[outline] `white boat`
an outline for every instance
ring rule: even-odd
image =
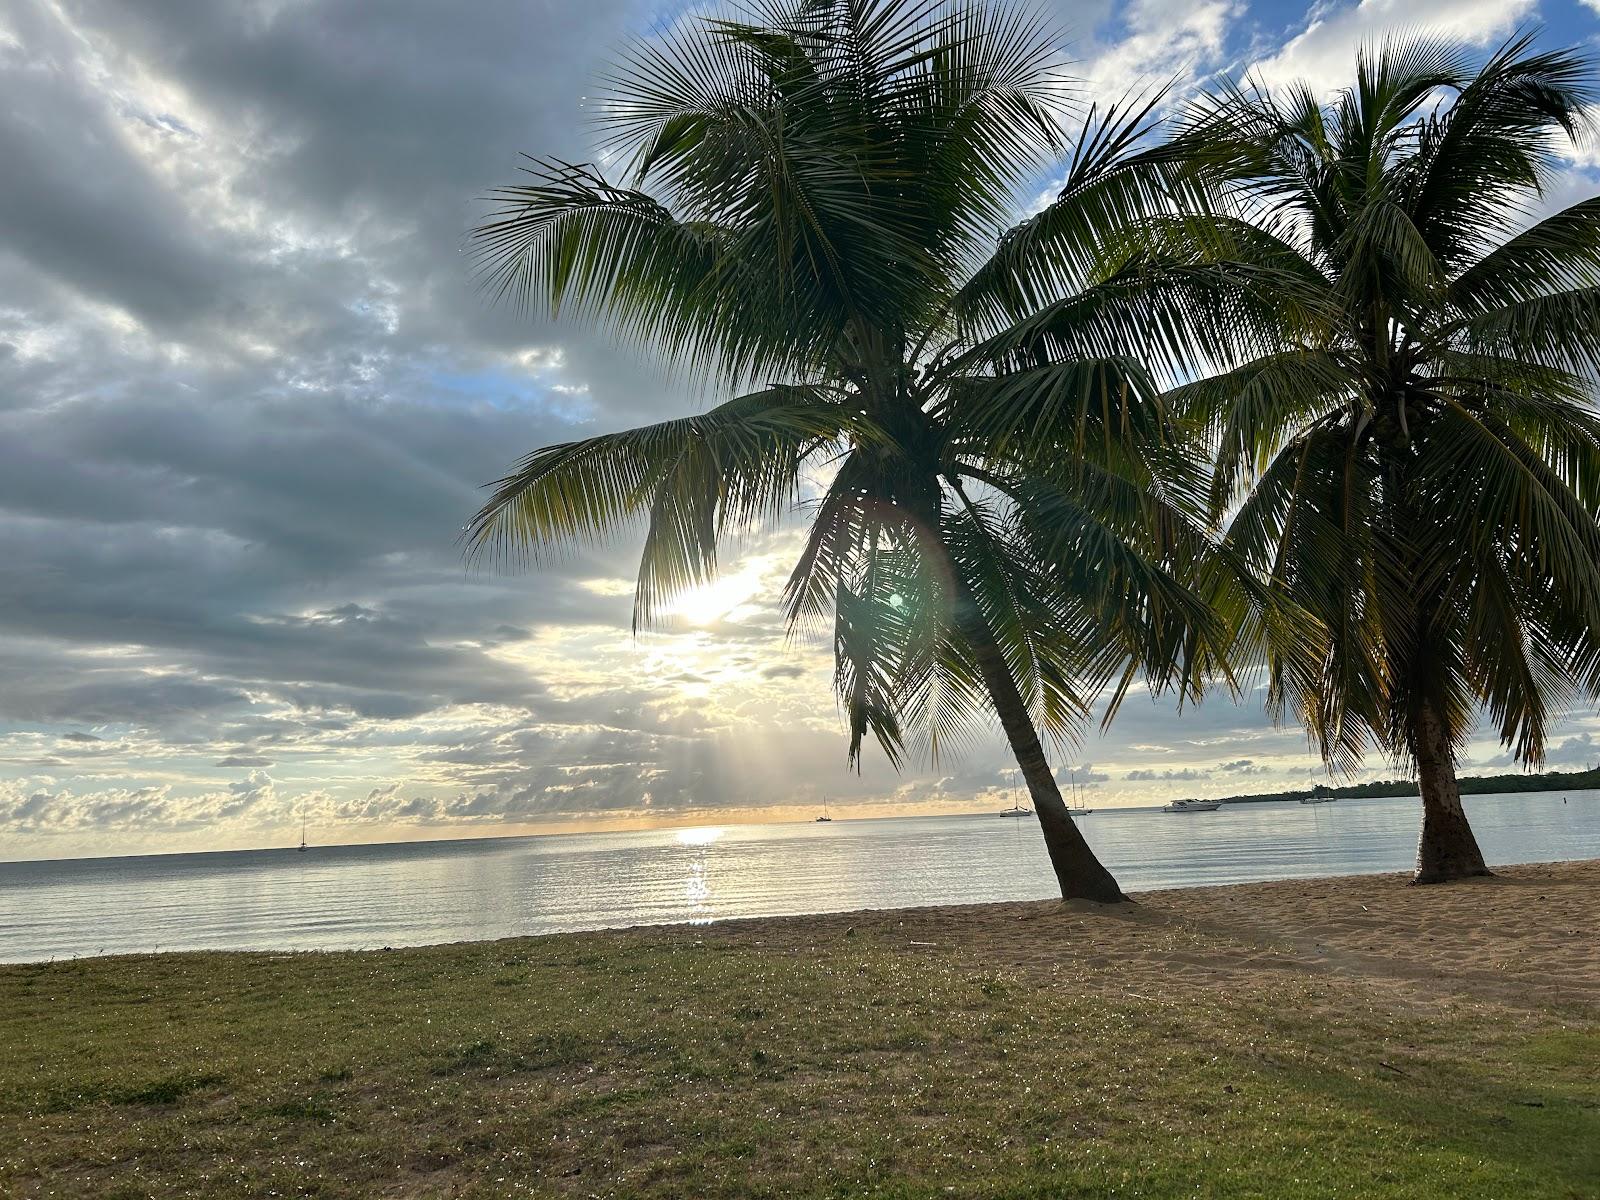
[[[1008,809],[1000,811],[998,815],[1005,817],[1025,817],[1033,815],[1032,810],[1021,805],[1018,799],[1014,779],[1011,790],[1012,800],[1012,806]]]
[[[1076,770],[1071,771],[1072,801],[1068,812],[1073,816],[1080,817],[1088,815],[1094,811],[1084,805],[1082,791],[1076,780]]]
[[[1223,803],[1218,800],[1180,799],[1172,802],[1162,808],[1163,812],[1183,813],[1192,812],[1206,812],[1219,810]]]
[[[1321,796],[1313,794],[1313,795],[1299,798],[1299,803],[1305,805],[1330,803],[1334,802],[1339,798],[1332,796]]]

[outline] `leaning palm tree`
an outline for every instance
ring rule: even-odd
[[[1147,109],[1091,120],[1060,197],[1040,216],[1001,239],[1021,185],[1064,157],[1067,92],[1052,36],[1031,14],[986,5],[895,0],[800,0],[718,18],[692,18],[624,54],[600,111],[615,180],[594,166],[536,160],[475,233],[487,288],[517,304],[592,317],[736,396],[699,415],[538,449],[501,480],[467,531],[474,550],[514,559],[644,525],[634,627],[651,621],[672,593],[710,578],[724,538],[802,507],[810,526],[783,600],[791,628],[830,630],[853,763],[870,735],[897,766],[911,748],[936,756],[993,711],[1025,777],[1063,896],[1117,901],[1123,893],[1072,822],[1043,746],[1077,737],[1096,706],[1108,714],[1135,681],[1191,697],[1223,664],[1229,627],[1201,598],[1228,604],[1227,582],[1209,565],[1193,479],[1151,382],[1129,354],[1139,330],[1117,306],[1127,281],[1105,274],[1093,230],[1159,206],[1177,174],[1163,151],[1140,151]],[[1049,310],[1048,331],[1018,331],[1018,318]]]
[[[1358,57],[1356,83],[1324,105],[1307,86],[1228,85],[1201,104],[1181,138],[1222,193],[1216,214],[1165,222],[1150,271],[1206,274],[1213,304],[1195,303],[1190,314],[1224,370],[1174,391],[1173,403],[1209,430],[1218,454],[1211,492],[1214,517],[1229,515],[1226,541],[1276,592],[1326,626],[1327,652],[1316,676],[1274,680],[1276,699],[1293,698],[1328,763],[1348,770],[1372,744],[1417,772],[1424,812],[1415,877],[1419,884],[1488,873],[1457,789],[1456,758],[1484,709],[1518,761],[1539,763],[1552,711],[1600,689],[1600,424],[1593,377],[1600,364],[1600,197],[1543,217],[1562,145],[1585,134],[1585,110],[1597,99],[1588,62],[1574,51],[1539,51],[1521,34],[1483,61],[1428,38],[1397,41]]]

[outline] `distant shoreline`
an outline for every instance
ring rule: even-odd
[[[1584,771],[1461,777],[1459,781],[1460,791],[1464,795],[1600,790],[1600,767]],[[1308,788],[1271,793],[1239,795],[1218,798],[1224,803],[1293,802],[1313,796],[1339,799],[1348,798],[1398,798],[1417,797],[1416,783],[1404,780],[1386,780],[1338,787],[1318,785]]]

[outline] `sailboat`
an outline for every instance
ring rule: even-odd
[[[302,836],[297,849],[300,853],[308,850],[308,844],[306,838],[306,815],[304,807],[302,809]]]
[[[1082,791],[1076,780],[1075,770],[1070,774],[1073,799],[1069,812],[1074,816],[1082,817],[1091,814],[1093,810],[1085,806]]]
[[[832,819],[828,812],[828,802],[826,797],[824,797],[823,804],[824,810],[823,814],[815,818],[815,823],[830,823]]]
[[[1003,810],[997,815],[1008,817],[1024,817],[1033,815],[1032,810],[1020,805],[1017,795],[1014,776],[1013,775],[1011,788],[1012,804],[1009,809]]]
[[[1311,805],[1335,802],[1337,797],[1319,792],[1318,787],[1313,778],[1309,783],[1309,794],[1300,798],[1299,803],[1303,805]]]

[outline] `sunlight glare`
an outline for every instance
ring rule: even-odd
[[[716,841],[723,835],[724,831],[723,827],[697,827],[678,831],[675,838],[679,844],[687,846],[702,846],[710,844]]]
[[[752,564],[735,573],[724,575],[707,583],[688,590],[676,597],[666,611],[699,626],[714,625],[751,600],[761,588],[760,570]]]

